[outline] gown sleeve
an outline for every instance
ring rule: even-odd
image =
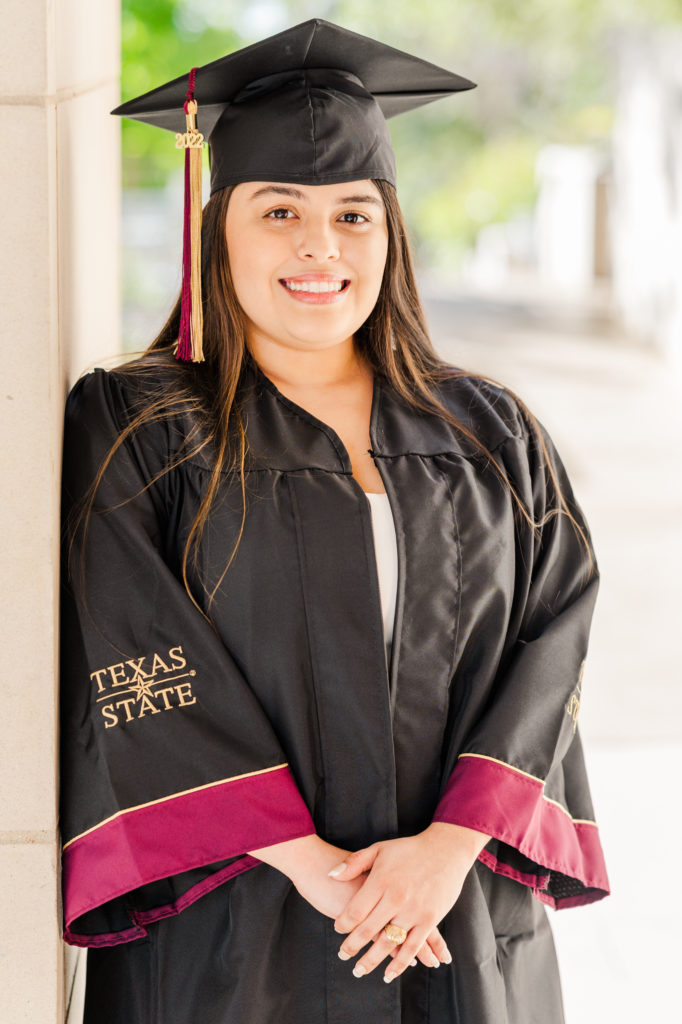
[[[589,789],[577,721],[591,620],[599,584],[599,573],[589,530],[556,447],[543,425],[537,422],[567,505],[584,532],[592,560],[566,514],[551,515],[535,534],[522,518],[516,552],[518,611],[509,646],[478,721],[472,727],[443,786],[433,820],[462,825],[492,836],[478,858],[492,870],[529,886],[537,898],[557,909],[599,900],[609,894],[609,883]],[[542,461],[537,439],[520,417],[521,429],[504,444],[504,468],[537,523],[556,505],[555,489]]]
[[[214,629],[190,599],[168,552],[177,549],[170,500],[173,473],[159,473],[168,458],[170,423],[162,418],[127,437],[104,471],[85,533],[72,525],[102,461],[130,419],[131,401],[120,375],[96,369],[73,387],[66,406],[63,472],[63,549],[61,611],[61,783],[62,883],[66,942],[86,946],[112,945],[145,936],[147,923],[176,913],[239,872],[262,863],[246,852],[316,832],[312,818],[295,782],[282,747],[252,689]]]

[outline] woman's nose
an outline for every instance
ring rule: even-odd
[[[321,261],[332,259],[338,259],[340,254],[338,243],[333,227],[326,221],[309,218],[301,227],[301,233],[298,248],[298,254],[300,258]]]

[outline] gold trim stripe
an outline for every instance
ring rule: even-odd
[[[507,763],[493,757],[476,753],[464,753],[458,756],[461,758],[468,757],[477,758],[501,765],[512,770],[517,773],[543,785],[544,785],[544,781],[540,778],[523,771]]]
[[[488,761],[502,766],[511,770],[520,775],[540,784],[543,788],[542,799],[558,808],[575,824],[591,825],[597,827],[597,822],[589,819],[579,819],[573,818],[564,806],[544,794],[544,780],[521,770],[505,762],[487,755],[475,753],[464,753],[458,756],[461,758],[470,757]]]
[[[62,850],[66,850],[71,844],[94,832],[108,823],[128,813],[166,802],[173,799],[212,788],[230,782],[274,771],[288,766],[288,761],[275,766],[219,780],[172,794],[164,797],[121,810],[76,836],[63,845]]]

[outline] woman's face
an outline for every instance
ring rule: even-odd
[[[371,180],[316,186],[257,181],[238,184],[230,196],[226,221],[226,233],[229,261],[236,294],[244,313],[247,337],[308,351],[332,346],[351,338],[372,311],[379,293],[387,254],[388,234],[382,195]]]

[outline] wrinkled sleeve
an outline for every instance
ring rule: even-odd
[[[208,621],[192,603],[167,551],[173,550],[172,474],[158,474],[168,458],[169,426],[164,418],[127,437],[105,470],[85,532],[72,528],[83,500],[103,460],[131,417],[131,400],[119,375],[96,369],[73,387],[66,406],[63,469],[63,548],[61,608],[61,774],[60,815],[65,939],[73,945],[106,946],[146,935],[146,924],[177,912],[238,873],[262,863],[246,852],[313,833],[314,825],[274,730],[244,676]]]
[[[453,823],[475,829],[493,837],[478,858],[491,869],[529,886],[537,898],[557,909],[599,900],[609,893],[609,883],[591,798],[577,721],[592,617],[599,584],[599,574],[590,533],[560,457],[543,424],[538,424],[565,501],[585,534],[593,562],[591,570],[587,551],[566,514],[553,515],[534,533],[521,519],[516,549],[518,624],[480,720],[473,726],[449,775],[445,778],[433,820]],[[555,504],[555,489],[543,464],[535,434],[519,418],[520,430],[502,448],[505,469],[520,495],[539,522]]]

